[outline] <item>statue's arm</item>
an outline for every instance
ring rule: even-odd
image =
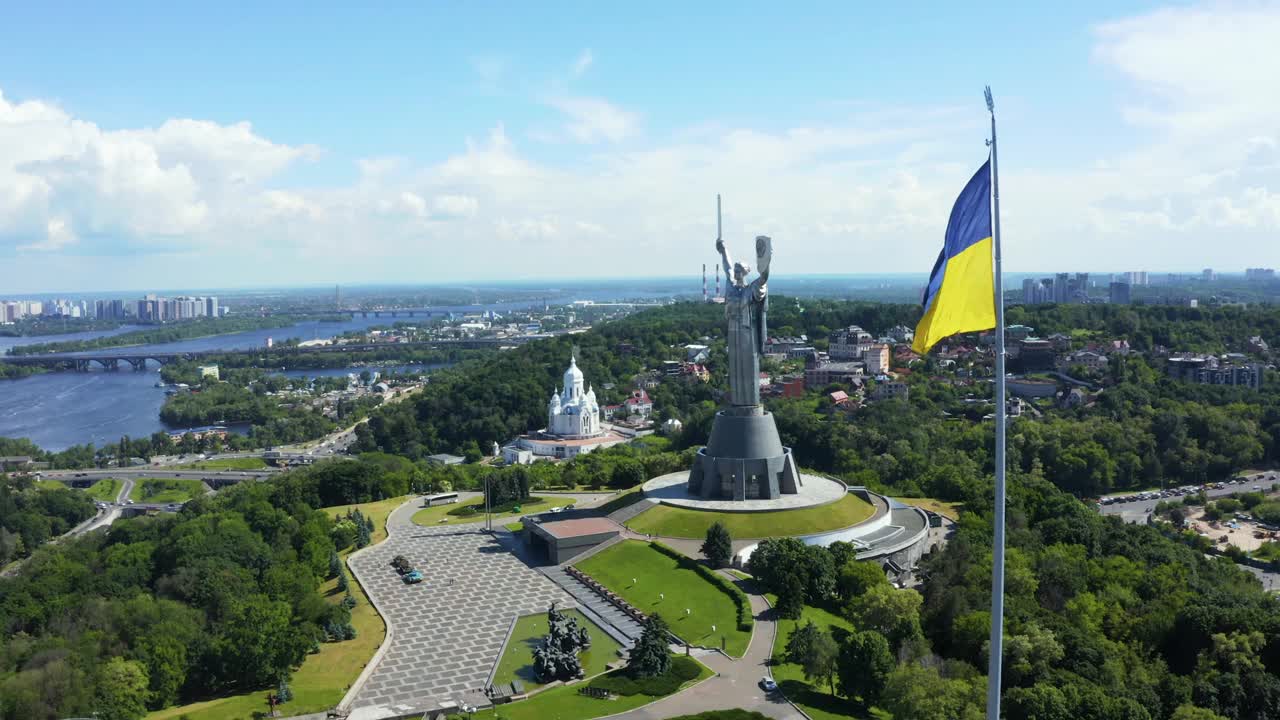
[[[727,252],[727,249],[722,239],[717,239],[716,244],[716,248],[722,259],[722,267],[727,280],[728,286],[733,286],[732,262]]]

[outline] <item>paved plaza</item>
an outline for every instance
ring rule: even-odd
[[[351,708],[397,705],[425,708],[483,687],[494,664],[498,661],[510,622],[517,615],[545,612],[552,601],[572,606],[570,595],[516,557],[494,537],[480,531],[480,525],[426,528],[410,523],[417,504],[410,503],[395,510],[388,521],[389,539],[351,560],[352,568],[393,631],[390,647],[351,704]],[[421,584],[405,585],[390,564],[392,558],[401,553],[427,577]]]

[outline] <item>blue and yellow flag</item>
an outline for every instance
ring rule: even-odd
[[[934,266],[923,300],[924,314],[916,329],[912,349],[923,354],[939,341],[953,334],[991,329],[996,325],[994,289],[992,222],[990,200],[990,163],[988,159],[969,181],[955,203],[949,219],[944,246]]]

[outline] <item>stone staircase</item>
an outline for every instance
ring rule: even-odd
[[[603,595],[572,575],[564,566],[538,568],[542,573],[573,597],[580,611],[596,622],[611,636],[629,650],[641,635],[643,630],[639,622],[618,607]]]
[[[658,501],[648,498],[639,501],[618,510],[608,515],[608,518],[619,524],[623,524],[649,509],[658,505]]]

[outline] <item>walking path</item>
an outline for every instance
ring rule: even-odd
[[[762,677],[771,676],[769,664],[774,636],[777,631],[777,624],[773,618],[773,611],[762,596],[749,595],[755,619],[754,631],[746,654],[739,660],[732,660],[719,653],[709,653],[698,658],[718,675],[687,690],[665,698],[647,706],[615,716],[616,720],[655,720],[719,709],[741,708],[756,711],[778,720],[805,720],[805,716],[793,707],[779,692],[767,693],[758,685]]]

